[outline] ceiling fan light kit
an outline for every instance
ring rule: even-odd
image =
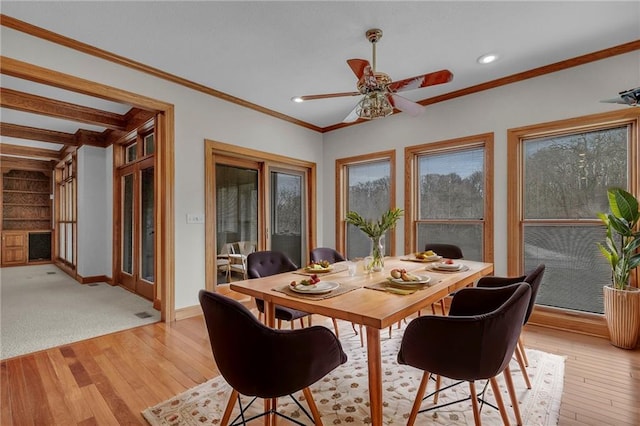
[[[372,65],[366,59],[348,59],[347,63],[358,79],[356,87],[358,92],[349,92],[299,96],[291,98],[293,102],[302,102],[310,100],[349,96],[363,96],[343,122],[348,123],[361,119],[368,120],[385,117],[393,114],[395,109],[405,112],[412,116],[417,116],[424,110],[424,106],[396,94],[396,92],[404,91],[446,83],[452,80],[453,74],[448,70],[442,70],[393,82],[388,74],[376,71],[376,43],[382,38],[382,29],[368,29],[365,34],[367,39],[372,45]]]

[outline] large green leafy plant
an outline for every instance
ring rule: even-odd
[[[606,240],[605,244],[598,243],[599,249],[608,261],[612,269],[613,286],[617,289],[624,289],[628,286],[631,271],[640,265],[640,255],[637,251],[640,246],[640,233],[637,229],[637,225],[640,220],[640,213],[638,201],[632,194],[620,188],[610,188],[608,194],[610,213],[598,213],[598,217],[606,225]]]
[[[392,229],[403,214],[403,210],[399,208],[392,208],[383,214],[380,220],[375,222],[371,220],[366,220],[358,213],[353,211],[349,211],[346,216],[346,222],[355,226],[371,238],[380,238],[387,230]]]

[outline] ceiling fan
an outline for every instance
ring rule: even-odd
[[[386,74],[376,71],[376,43],[382,38],[382,29],[369,29],[366,33],[366,37],[372,44],[372,66],[366,59],[348,59],[347,63],[358,79],[357,86],[357,92],[348,92],[302,96],[291,98],[296,102],[302,102],[310,100],[363,95],[360,101],[343,121],[347,123],[354,122],[359,118],[364,119],[372,119],[384,117],[393,113],[394,108],[407,113],[412,116],[417,116],[425,107],[395,93],[400,92],[450,82],[454,75],[448,70],[442,70],[409,78],[395,82]]]
[[[636,88],[627,90],[619,92],[619,98],[610,99],[601,101],[601,102],[623,104],[631,106],[640,106],[640,87]]]

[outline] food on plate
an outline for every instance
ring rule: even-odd
[[[442,262],[443,264],[452,265],[454,264],[454,261],[451,259],[444,259]]]
[[[329,268],[331,264],[328,261],[324,260],[320,260],[322,261],[315,262],[311,262],[307,267],[307,269],[313,270],[314,269],[325,269]]]
[[[395,268],[390,271],[390,274],[393,279],[401,279],[408,282],[415,281],[420,281],[421,278],[408,272],[404,269]]]
[[[320,280],[317,275],[313,274],[314,275],[311,275],[309,279],[304,279],[299,282],[299,283],[295,281],[296,280],[291,281],[290,285],[291,287],[295,287],[299,285],[308,286],[317,284]]]
[[[418,259],[424,260],[425,259],[432,258],[437,255],[434,251],[430,250],[425,251],[416,253],[415,257]]]
[[[406,270],[402,269],[392,269],[390,272],[391,277],[395,279],[400,279],[402,274],[402,273],[406,273]]]

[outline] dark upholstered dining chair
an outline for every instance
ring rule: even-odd
[[[503,373],[518,424],[522,424],[518,403],[509,368],[509,363],[513,355],[524,320],[531,293],[529,283],[517,283],[509,286],[494,288],[463,288],[454,295],[451,306],[449,316],[422,316],[411,321],[405,330],[398,356],[398,363],[412,366],[424,371],[407,425],[413,425],[419,412],[430,376],[434,374],[469,382],[470,393],[476,426],[481,424],[475,381],[488,379],[492,388],[504,423],[508,425],[508,418],[496,377],[499,373]],[[442,345],[433,345],[428,342],[448,342]]]
[[[249,254],[247,257],[247,274],[249,279],[264,277],[297,270],[297,266],[282,252],[278,251],[258,251]],[[304,324],[301,319],[311,314],[290,308],[275,305],[275,316],[278,321],[278,328],[280,328],[282,320],[291,321],[291,327],[294,328],[294,321],[299,319],[302,327]],[[264,313],[264,301],[261,299],[255,299],[257,308],[259,312],[260,319]]]
[[[332,264],[337,262],[341,262],[346,260],[342,254],[332,248],[324,247],[317,247],[319,248],[312,249],[310,253],[310,258],[311,262],[319,262],[325,260]]]
[[[215,363],[222,376],[233,389],[224,412],[221,425],[227,426],[236,402],[240,405],[240,414],[234,419],[233,424],[244,424],[256,418],[268,415],[269,424],[275,424],[275,416],[280,416],[300,425],[304,424],[277,411],[277,398],[295,393],[301,390],[310,409],[310,415],[293,396],[294,401],[312,421],[314,425],[322,425],[322,421],[309,386],[321,379],[338,366],[346,362],[347,358],[337,337],[329,330],[324,327],[318,326],[294,330],[277,330],[265,326],[241,303],[220,294],[201,290],[199,294],[199,300],[202,307]],[[257,397],[267,400],[265,406],[266,412],[245,419],[245,412]],[[244,407],[240,402],[240,394],[254,398]]]
[[[437,243],[427,243],[425,246],[425,251],[431,250],[440,256],[444,258],[453,259],[463,259],[463,253],[461,248],[456,245],[451,244]],[[446,315],[446,308],[444,298],[439,301],[441,310],[443,315]],[[435,304],[431,304],[432,314],[435,314]],[[422,312],[417,312],[419,316]]]
[[[526,275],[517,277],[506,277],[488,276],[480,278],[476,284],[477,287],[485,288],[490,287],[494,288],[504,286],[523,281],[528,283],[531,288],[531,296],[525,317],[523,325],[526,325],[535,306],[537,295],[541,284],[545,269],[545,264],[540,264]],[[528,361],[522,336],[520,335],[516,349],[515,354],[521,370],[527,388],[531,390],[531,385],[526,368]]]

